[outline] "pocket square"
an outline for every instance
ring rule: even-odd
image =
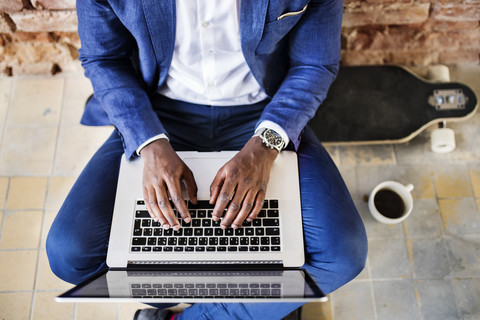
[[[281,15],[276,19],[277,21],[290,16],[293,16],[301,14],[307,10],[308,4],[306,4],[300,11],[290,12],[285,13]]]

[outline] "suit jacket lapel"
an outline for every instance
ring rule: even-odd
[[[240,27],[242,51],[249,67],[255,74],[257,70],[255,60],[255,51],[261,39],[263,32],[269,0],[241,0]]]
[[[171,59],[174,48],[175,38],[176,9],[174,0],[142,0],[144,13],[147,25],[151,38],[152,45],[156,56],[157,62],[159,66],[168,68],[171,62]]]

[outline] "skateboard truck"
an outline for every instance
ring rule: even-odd
[[[433,95],[430,99],[429,103],[435,107],[437,111],[450,110],[458,110],[465,109],[466,99],[462,89],[438,89],[433,91]]]

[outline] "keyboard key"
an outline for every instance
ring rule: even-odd
[[[146,245],[147,241],[147,239],[146,238],[134,237],[132,240],[132,245],[135,246],[139,246]]]
[[[236,236],[243,236],[244,234],[244,229],[242,228],[238,228],[237,230],[236,228],[234,232]]]
[[[156,238],[148,238],[147,244],[150,246],[155,246],[156,244]]]
[[[243,226],[247,227],[252,225],[252,222],[250,221],[244,220],[242,224]]]
[[[135,236],[142,236],[143,232],[144,231],[140,228],[135,228],[133,234]]]
[[[147,228],[143,229],[143,236],[152,236],[153,233],[152,228]]]
[[[197,236],[203,236],[203,229],[199,228],[195,228],[197,229],[194,229],[194,235]]]
[[[262,222],[262,220],[260,219],[254,219],[252,223],[254,227],[260,227]]]
[[[152,223],[152,227],[161,227],[161,223],[157,221],[153,221]]]
[[[182,236],[183,234],[183,229],[178,229],[180,230],[175,230],[173,233],[173,235],[179,237],[177,236]]]
[[[263,208],[268,208],[269,202],[268,204],[268,200],[264,200]]]
[[[184,232],[184,236],[192,236],[193,234],[193,229],[191,228],[185,228]]]
[[[261,237],[261,244],[264,245],[269,245],[270,243],[270,238],[268,237]]]
[[[253,228],[246,228],[245,231],[245,235],[249,236],[253,236],[255,232],[255,229]]]
[[[263,226],[279,226],[279,219],[263,219]]]
[[[164,252],[172,252],[173,251],[173,247],[165,247],[163,248]]]
[[[202,222],[202,226],[205,227],[210,227],[211,225],[212,220],[208,219],[203,219]]]
[[[142,222],[142,227],[150,227],[151,225],[151,220],[147,219],[143,219]]]
[[[199,210],[197,213],[197,217],[200,218],[206,218],[207,216],[207,212],[204,210]],[[207,220],[210,221],[212,220]]]
[[[201,220],[199,219],[192,219],[192,227],[200,227],[201,225]]]
[[[266,228],[266,235],[280,235],[280,229],[278,228]]]
[[[272,237],[271,240],[271,244],[274,245],[280,245],[280,237]]]
[[[208,252],[212,252],[216,251],[216,247],[212,247],[210,246],[206,248],[207,253]]]
[[[237,237],[231,237],[230,240],[230,245],[233,246],[238,245],[239,243],[239,238]]]
[[[228,247],[228,251],[231,252],[236,252],[237,251],[237,247]]]
[[[219,241],[220,245],[228,245],[228,238],[226,237],[220,237]]]
[[[254,252],[259,251],[259,247],[257,246],[250,246],[249,248],[249,252],[250,251]]]
[[[234,234],[234,229],[230,228],[226,229],[225,228],[224,232],[226,236],[233,236]]]
[[[137,200],[137,205],[145,205],[145,204],[144,200]]]
[[[259,236],[263,236],[265,232],[264,228],[256,228],[255,231],[255,235]]]
[[[280,251],[280,246],[272,246],[271,249],[271,251]]]
[[[266,217],[266,210],[260,210],[260,211],[257,217],[260,218]]]
[[[147,210],[137,210],[136,213],[135,217],[138,218],[150,218],[150,216]]]
[[[215,228],[214,231],[215,236],[223,236],[224,232],[223,234],[223,229],[219,228]]]
[[[161,228],[154,228],[154,236],[162,236],[162,233],[163,229]]]
[[[196,247],[195,250],[197,252],[204,252],[205,251],[205,247]]]
[[[259,237],[250,237],[250,244],[253,245],[259,245]]]
[[[187,239],[186,237],[182,237],[178,239],[178,245],[183,246],[187,245]]]
[[[164,236],[172,236],[173,234],[173,229],[167,229],[169,230],[164,230],[163,233]]]
[[[207,245],[208,243],[208,238],[206,237],[200,237],[199,240],[199,245]]]
[[[140,252],[141,251],[141,247],[131,247],[131,251],[134,252]]]
[[[198,242],[198,238],[192,237],[193,238],[189,238],[188,241],[188,245],[191,246],[196,246]]]
[[[142,252],[151,252],[152,250],[152,248],[150,247],[142,247]]]
[[[185,250],[183,249],[185,248],[181,247],[178,246],[174,248],[174,251],[177,252],[182,252]]]
[[[217,251],[221,252],[225,252],[227,248],[228,247],[223,246],[219,246],[218,248],[217,246]]]
[[[194,251],[194,247],[187,246],[186,248],[185,246],[185,252],[193,252]]]
[[[161,247],[155,246],[157,247],[153,247],[153,251],[156,252],[161,252],[162,251],[162,247]]]
[[[221,223],[221,220],[216,220],[218,221],[212,221],[212,227],[220,227]]]
[[[207,236],[213,236],[214,230],[213,232],[213,228],[208,228],[204,229],[204,235]]]
[[[208,244],[211,246],[217,246],[219,241],[219,239],[215,237],[211,237],[213,238],[209,238]]]
[[[248,251],[248,247],[246,246],[240,246],[239,249],[239,251],[244,252],[244,251]]]
[[[135,219],[134,224],[134,228],[137,229],[135,228],[140,228],[141,226],[141,221],[143,220],[139,219]]]
[[[171,246],[175,246],[177,243],[177,238],[171,237],[173,238],[168,238],[168,245]]]
[[[160,246],[165,246],[167,243],[167,238],[163,237],[161,237],[157,239],[157,244]]]
[[[262,246],[260,247],[260,251],[266,252],[264,251],[270,251],[270,247],[266,246]]]
[[[249,245],[249,238],[247,237],[241,237],[240,240],[240,245]]]
[[[275,217],[273,218],[279,217],[279,211],[275,209],[273,210],[268,210],[267,212],[267,216],[270,217]]]

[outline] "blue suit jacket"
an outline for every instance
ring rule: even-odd
[[[174,0],[77,0],[77,9],[81,42],[80,57],[86,76],[91,80],[94,90],[94,98],[87,104],[82,120],[82,124],[93,125],[113,124],[121,134],[127,158],[133,157],[137,147],[148,139],[166,131],[152,109],[150,98],[165,81],[174,51],[176,16]],[[280,125],[286,132],[294,145],[298,147],[302,131],[325,97],[328,89],[338,70],[340,51],[340,34],[342,14],[342,0],[242,0],[241,5],[240,23],[242,52],[253,75],[271,99],[259,121],[270,120]],[[307,3],[307,9],[302,11]]]

